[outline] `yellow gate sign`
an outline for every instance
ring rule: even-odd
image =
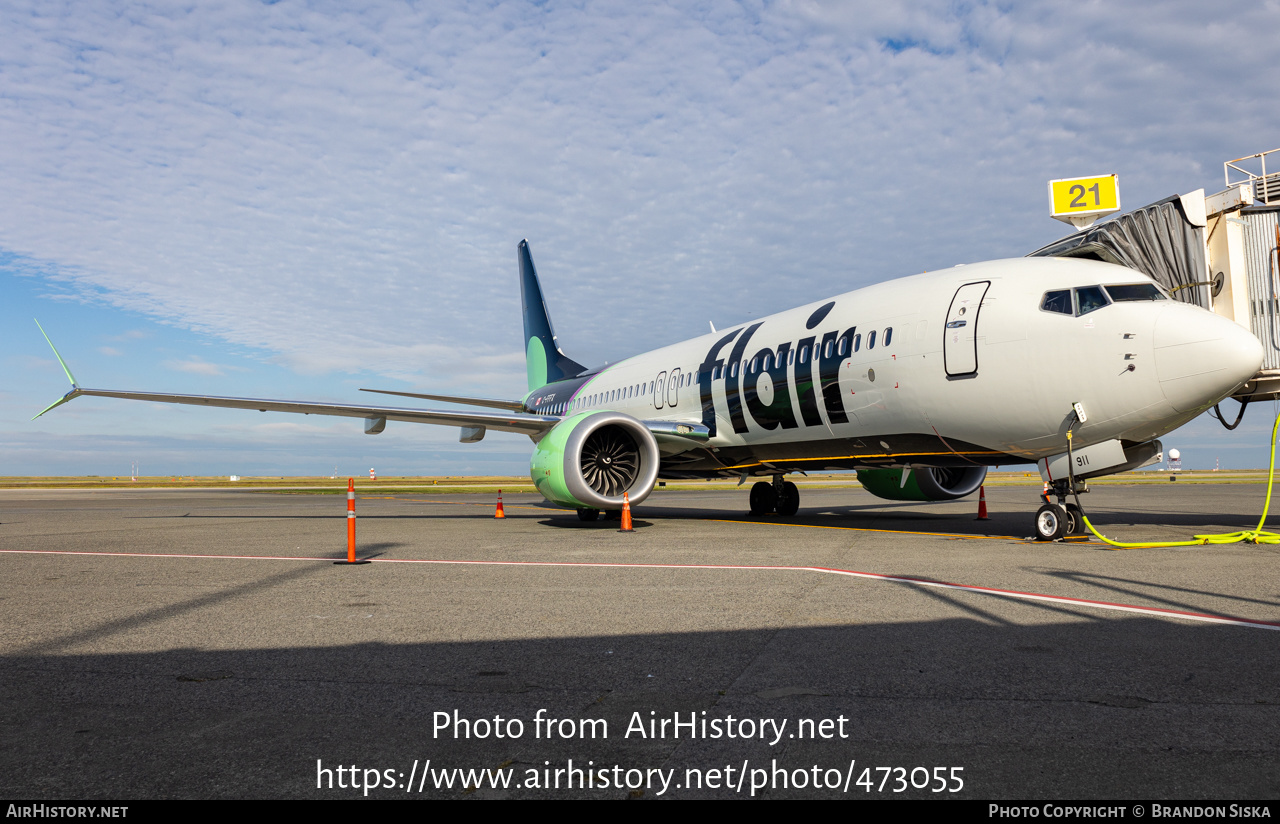
[[[1052,217],[1073,224],[1079,229],[1087,228],[1101,216],[1119,211],[1120,205],[1117,175],[1107,175],[1053,180],[1048,183]]]

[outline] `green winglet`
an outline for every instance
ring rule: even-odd
[[[79,394],[78,388],[69,392],[61,398],[51,404],[31,419],[34,420],[56,407],[68,402]]]
[[[34,319],[46,341],[50,346],[73,387],[77,387],[78,385],[76,380],[47,335],[38,322],[38,319]]]
[[[62,397],[47,407],[30,420],[34,420],[52,409],[65,403],[77,396],[79,393],[79,387],[72,373],[43,329],[40,325],[37,318],[35,321],[46,341],[50,346],[54,353],[58,361],[72,385],[72,390]]]

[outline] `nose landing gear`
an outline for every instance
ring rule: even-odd
[[[1047,491],[1043,496],[1045,503],[1037,511],[1034,522],[1036,539],[1042,541],[1053,541],[1065,537],[1071,537],[1085,534],[1087,530],[1084,524],[1082,510],[1075,504],[1066,502],[1067,496],[1076,492],[1088,492],[1087,485],[1082,481],[1077,481],[1073,491],[1068,480],[1054,482],[1052,489],[1057,499],[1057,503],[1049,503]]]

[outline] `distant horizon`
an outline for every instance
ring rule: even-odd
[[[225,479],[232,475],[244,479],[324,479],[345,480],[349,478],[368,481],[368,469],[363,472],[330,474],[232,473],[182,473],[140,474],[136,476],[139,480],[168,478]],[[532,484],[528,472],[507,474],[491,473],[404,474],[384,473],[379,471],[375,480],[380,481],[396,479],[425,480],[457,478],[496,478],[524,480]],[[1183,467],[1175,469],[1155,465],[1126,471],[1117,475],[1135,473],[1244,472],[1268,472],[1268,467]],[[109,478],[115,480],[130,479],[130,474],[111,474],[16,475],[0,475],[0,481],[12,480],[79,478]],[[694,484],[707,481],[719,483],[737,483],[736,476],[690,479],[660,479],[663,484]],[[990,474],[1014,473],[1039,474],[1034,464],[1019,466],[989,467]],[[858,470],[828,470],[795,477],[796,481],[831,476],[854,476]],[[748,481],[765,477],[748,475]],[[1114,476],[1104,475],[1102,479]]]

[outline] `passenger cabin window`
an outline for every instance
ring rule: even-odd
[[[1079,315],[1083,315],[1104,307],[1110,302],[1100,286],[1092,286],[1075,289]]]
[[[802,365],[806,364],[808,359],[809,349],[807,346],[799,350],[799,363]]]
[[[855,334],[853,341],[853,351],[856,352],[860,350],[861,346],[862,338],[861,334]]]
[[[868,334],[868,349],[873,349],[875,346],[876,337],[876,333],[874,330]]]
[[[1068,315],[1074,315],[1072,304],[1071,295],[1069,290],[1048,291],[1045,295],[1042,302],[1041,309],[1044,311]]]
[[[887,348],[890,344],[892,339],[892,327],[884,329],[883,340],[883,346]]]
[[[1104,287],[1106,292],[1113,302],[1119,302],[1167,300],[1167,298],[1154,283],[1141,284],[1109,285]]]

